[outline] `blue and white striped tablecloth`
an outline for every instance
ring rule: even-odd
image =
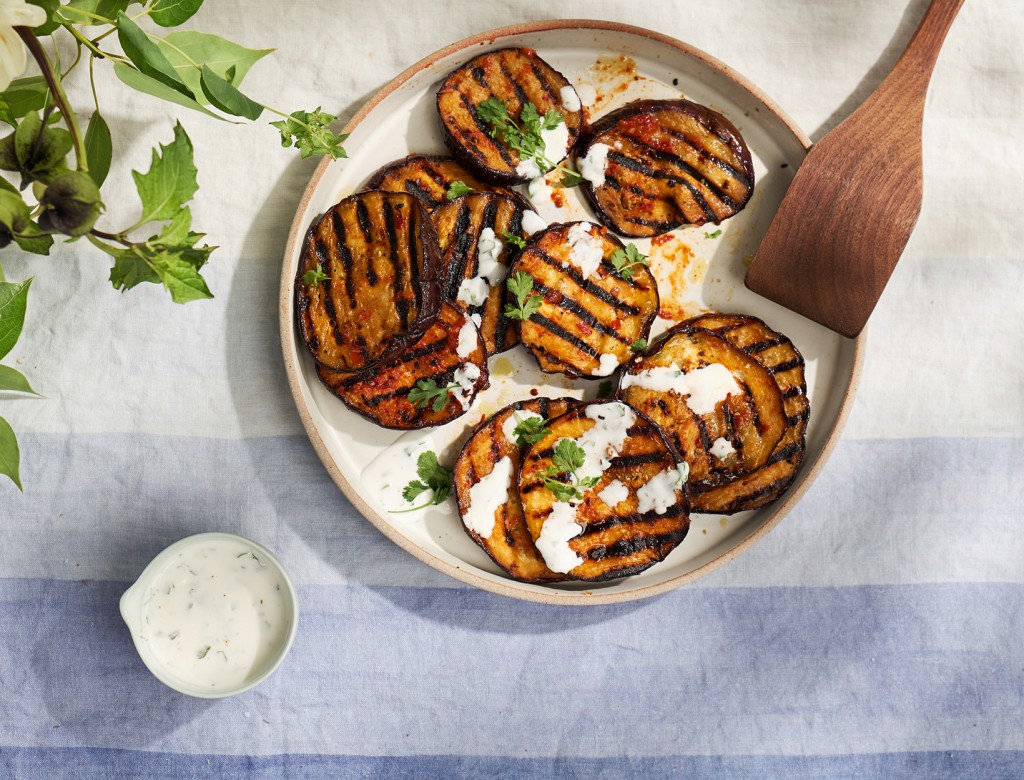
[[[582,609],[533,605],[465,587],[406,555],[357,514],[331,482],[301,428],[283,373],[275,306],[281,255],[294,208],[313,166],[280,149],[271,128],[219,125],[127,91],[106,74],[98,86],[121,158],[103,189],[112,224],[129,214],[130,168],[140,169],[180,116],[195,144],[200,190],[192,211],[217,249],[208,277],[216,299],[175,308],[155,287],[116,295],[106,280],[106,260],[83,244],[63,245],[49,260],[6,251],[0,260],[9,280],[35,275],[25,336],[11,355],[45,398],[0,401],[0,411],[21,434],[25,495],[0,484],[0,778],[419,778],[423,777],[1016,778],[1024,776],[1024,392],[1024,161],[1019,142],[1024,114],[1024,7],[1014,0],[968,0],[938,61],[925,118],[925,202],[918,228],[872,320],[862,381],[845,433],[821,476],[792,513],[755,548],[705,579],[649,601]],[[301,2],[278,6],[223,1],[204,8],[190,25],[252,46],[279,48],[247,77],[253,97],[291,110],[321,105],[346,117],[393,75],[445,43],[505,23],[555,17],[605,18],[657,29],[710,52],[756,82],[815,139],[837,123],[876,85],[910,37],[926,2],[853,1],[619,2]],[[294,649],[276,674],[248,694],[216,701],[192,699],[165,688],[141,664],[118,612],[118,597],[157,552],[180,537],[204,530],[233,530],[277,551],[298,584],[302,615]],[[71,97],[90,100],[88,82],[75,84]]]

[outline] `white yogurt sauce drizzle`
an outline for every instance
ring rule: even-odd
[[[623,389],[633,386],[660,392],[673,392],[685,397],[686,405],[696,414],[707,414],[713,412],[717,404],[725,400],[731,394],[741,395],[741,389],[731,371],[726,366],[715,362],[684,374],[675,362],[667,366],[657,366],[632,374],[626,373],[619,386]]]
[[[682,463],[657,474],[637,491],[638,504],[637,513],[644,514],[653,510],[657,514],[664,514],[668,508],[676,504],[688,476],[689,471],[687,463]]]
[[[611,466],[611,461],[622,449],[636,416],[631,408],[620,402],[587,405],[585,416],[596,423],[573,441],[584,450],[584,463],[575,473],[579,480],[600,476]],[[583,527],[575,521],[577,508],[575,503],[558,501],[553,504],[551,512],[544,521],[536,546],[549,569],[563,574],[582,563],[583,559],[569,546],[569,541],[583,532]]]
[[[729,440],[723,437],[719,437],[713,443],[709,451],[711,455],[720,460],[723,460],[735,452],[735,448]]]
[[[466,321],[459,330],[456,353],[462,359],[468,358],[476,349],[479,343],[477,326],[468,317]]]
[[[549,223],[532,210],[527,210],[523,212],[521,226],[525,234],[533,234],[541,231],[547,228]]]
[[[593,371],[593,376],[607,376],[614,372],[620,365],[618,357],[613,354],[607,353],[601,353],[599,360],[599,367]]]
[[[485,539],[490,537],[494,529],[496,512],[507,500],[512,477],[512,464],[509,457],[505,456],[498,461],[491,472],[471,487],[469,493],[469,506],[463,517],[463,521],[469,529]]]
[[[579,222],[571,225],[568,232],[568,240],[570,247],[569,260],[578,268],[584,278],[589,278],[598,268],[603,258],[604,252],[604,245],[601,239],[591,234],[592,225],[587,222]]]
[[[603,143],[598,142],[593,144],[588,150],[587,154],[578,161],[579,172],[584,179],[590,182],[594,189],[605,184],[605,174],[607,167],[607,158],[610,147]]]
[[[497,238],[492,228],[488,227],[481,230],[477,243],[477,271],[475,276],[461,282],[457,296],[457,300],[470,306],[479,306],[486,302],[490,288],[500,285],[505,279],[507,270],[500,260],[505,244]]]
[[[480,368],[475,363],[465,363],[453,373],[453,383],[459,386],[451,390],[451,395],[457,400],[461,407],[465,410],[469,408],[475,385],[481,374]]]
[[[560,99],[562,107],[568,111],[573,112],[579,111],[582,106],[581,99],[572,85],[566,85],[560,89]]]
[[[627,499],[629,495],[629,489],[620,481],[616,479],[609,483],[602,491],[597,494],[598,498],[610,507],[614,508],[618,504]]]
[[[266,669],[289,632],[289,610],[285,586],[276,568],[263,562],[260,554],[239,540],[215,539],[183,549],[174,561],[156,578],[143,596],[141,640],[147,642],[154,655],[165,668],[182,680],[214,690],[235,687]]]

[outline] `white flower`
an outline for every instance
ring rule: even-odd
[[[12,80],[24,72],[26,65],[26,52],[23,42],[13,28],[17,26],[36,27],[46,22],[46,13],[41,7],[28,4],[25,0],[0,0],[0,91],[6,90]]]

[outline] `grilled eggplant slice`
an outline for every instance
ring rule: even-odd
[[[690,495],[695,511],[729,514],[764,506],[778,499],[792,483],[803,459],[805,448],[805,433],[810,414],[810,408],[804,374],[804,361],[800,353],[787,337],[773,330],[757,318],[747,315],[713,313],[700,316],[689,321],[690,326],[705,328],[725,339],[765,366],[774,376],[782,394],[786,420],[785,432],[765,464],[751,473],[723,486],[695,488]]]
[[[511,273],[525,272],[534,280],[531,294],[543,297],[539,308],[521,323],[521,341],[534,355],[543,371],[586,377],[608,376],[632,356],[632,347],[638,339],[646,338],[659,308],[659,300],[656,281],[647,266],[633,266],[630,279],[618,275],[610,259],[617,250],[624,250],[622,243],[604,227],[578,222],[555,225],[533,236],[512,267]]]
[[[662,559],[684,539],[689,527],[689,504],[685,488],[685,464],[679,464],[657,425],[622,402],[588,402],[548,422],[549,434],[529,448],[521,464],[519,487],[526,524],[548,568],[577,580],[598,581],[639,573]],[[572,472],[566,470],[566,439],[585,453],[584,462]],[[574,484],[581,491],[574,499],[559,500]],[[563,484],[559,494],[552,490]]]
[[[577,140],[584,124],[584,116],[581,106],[571,111],[563,106],[562,89],[574,90],[568,80],[530,49],[508,48],[479,55],[449,74],[437,93],[437,105],[446,144],[456,158],[486,181],[507,185],[524,182],[539,174],[526,172],[519,166],[523,161],[518,153],[497,137],[491,137],[492,127],[478,116],[478,107],[486,100],[493,98],[505,104],[509,118],[521,126],[523,106],[532,103],[542,117],[547,111],[555,111],[563,117],[567,137],[564,149],[547,148],[544,153],[554,164],[564,159]],[[556,128],[545,140],[552,139],[561,132]]]
[[[685,100],[643,100],[630,103],[595,122],[578,144],[577,160],[590,160],[593,166],[604,157],[603,182],[600,174],[584,179],[583,190],[602,222],[624,236],[645,237],[657,236],[685,224],[701,225],[711,221],[716,224],[740,211],[751,198],[754,185],[754,171],[750,154],[738,130],[723,116],[704,106]]]
[[[559,416],[581,403],[573,399],[538,398],[517,402],[504,408],[478,427],[461,451],[454,468],[454,492],[466,533],[505,571],[516,580],[531,582],[552,582],[564,580],[566,576],[549,570],[537,549],[526,525],[518,489],[521,458],[529,443],[522,447],[509,435],[520,422],[540,418],[546,421]]]
[[[443,257],[442,298],[455,304],[478,322],[489,355],[507,350],[519,341],[518,323],[503,316],[507,290],[505,284],[508,267],[519,250],[503,237],[510,234],[522,239],[522,220],[523,210],[515,200],[495,193],[472,193],[454,199],[432,213],[431,217],[437,232]]]
[[[365,190],[383,190],[397,192],[406,192],[418,198],[430,212],[447,203],[447,193],[452,184],[459,180],[475,191],[492,191],[517,200],[525,208],[529,207],[528,202],[515,191],[483,182],[453,158],[447,156],[413,154],[382,167],[372,175],[366,185]]]
[[[488,386],[489,381],[485,350],[479,332],[465,314],[451,304],[443,304],[438,318],[423,337],[397,360],[358,375],[333,372],[318,366],[318,376],[327,388],[353,410],[385,428],[407,430],[439,425],[450,421],[467,412],[478,392]],[[414,390],[424,391],[432,386],[441,391],[416,403]]]
[[[310,228],[295,281],[299,330],[314,359],[324,368],[355,373],[397,359],[411,345],[417,342],[438,317],[440,302],[440,252],[435,231],[424,206],[409,194],[374,191],[352,195],[334,206]]]
[[[711,331],[683,323],[669,331],[656,350],[631,363],[620,379],[618,396],[623,400],[651,417],[664,431],[668,439],[690,466],[689,483],[694,490],[722,485],[753,472],[766,464],[786,430],[787,420],[781,392],[773,374],[759,362]]]

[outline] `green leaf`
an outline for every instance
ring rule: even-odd
[[[47,234],[36,224],[32,222],[27,222],[18,233],[13,236],[14,240],[22,250],[32,253],[42,255],[48,255],[54,243],[54,239],[51,235]]]
[[[210,69],[207,65],[203,65],[201,77],[201,86],[203,93],[215,107],[229,114],[253,120],[257,119],[263,112],[263,106],[244,95],[233,85]]]
[[[27,297],[32,278],[19,283],[0,282],[0,359],[6,356],[16,344],[23,328],[27,305]]]
[[[230,121],[207,109],[194,99],[185,95],[142,73],[137,69],[118,61],[114,66],[115,75],[126,85],[138,91],[191,109],[202,113],[210,117],[224,121]]]
[[[26,377],[12,367],[0,365],[0,391],[5,391],[26,393],[38,395],[31,387]]]
[[[304,159],[316,155],[328,155],[331,159],[346,158],[347,154],[341,144],[348,138],[347,134],[335,135],[329,126],[337,117],[327,114],[318,107],[314,112],[294,111],[287,119],[269,123],[280,131],[282,146],[287,148],[293,145],[300,151],[300,157]]]
[[[49,89],[43,76],[33,76],[26,78],[14,80],[0,95],[0,119],[15,127],[16,120],[33,111],[37,111],[43,109]]]
[[[450,201],[463,195],[474,192],[473,188],[469,186],[464,182],[460,180],[455,180],[449,187],[446,192],[446,199]]]
[[[110,274],[110,280],[115,289],[126,290],[144,282],[161,283],[169,291],[174,302],[181,304],[213,296],[199,271],[213,247],[199,248],[154,246],[150,244],[138,244],[121,252],[116,259]]]
[[[117,15],[118,38],[126,55],[142,73],[191,98],[195,96],[185,84],[161,50],[140,27],[122,12]]]
[[[19,489],[23,491],[20,479],[20,453],[15,433],[9,424],[4,418],[0,417],[0,473],[9,477]]]
[[[59,0],[26,0],[27,4],[36,6],[42,8],[46,14],[46,21],[42,24],[32,28],[34,33],[38,37],[42,37],[50,34],[60,26],[59,21],[54,20],[54,14],[59,7]]]
[[[62,16],[72,23],[86,25],[115,24],[119,14],[125,12],[137,0],[70,0],[62,7]]]
[[[93,113],[90,119],[85,136],[86,155],[88,164],[89,173],[98,187],[102,185],[108,174],[112,158],[112,140],[109,128],[99,111]]]
[[[170,219],[176,215],[183,205],[189,201],[198,189],[196,178],[197,170],[193,162],[193,147],[180,123],[176,123],[174,130],[174,139],[169,145],[160,145],[160,152],[153,150],[151,166],[148,172],[143,174],[133,170],[132,174],[143,206],[143,212],[137,224],[141,225],[153,220]]]
[[[202,90],[200,68],[194,63],[202,63],[234,86],[239,87],[252,65],[275,50],[271,49],[249,49],[215,35],[190,31],[175,31],[156,43],[177,73],[179,78],[190,90],[197,101],[205,105],[207,100]]]
[[[315,269],[311,269],[305,272],[303,276],[303,281],[305,285],[314,285],[330,279],[329,275],[323,271],[322,265],[318,263]]]
[[[175,27],[186,21],[196,13],[202,5],[203,0],[155,0],[150,8],[150,16],[156,24],[165,27]]]

